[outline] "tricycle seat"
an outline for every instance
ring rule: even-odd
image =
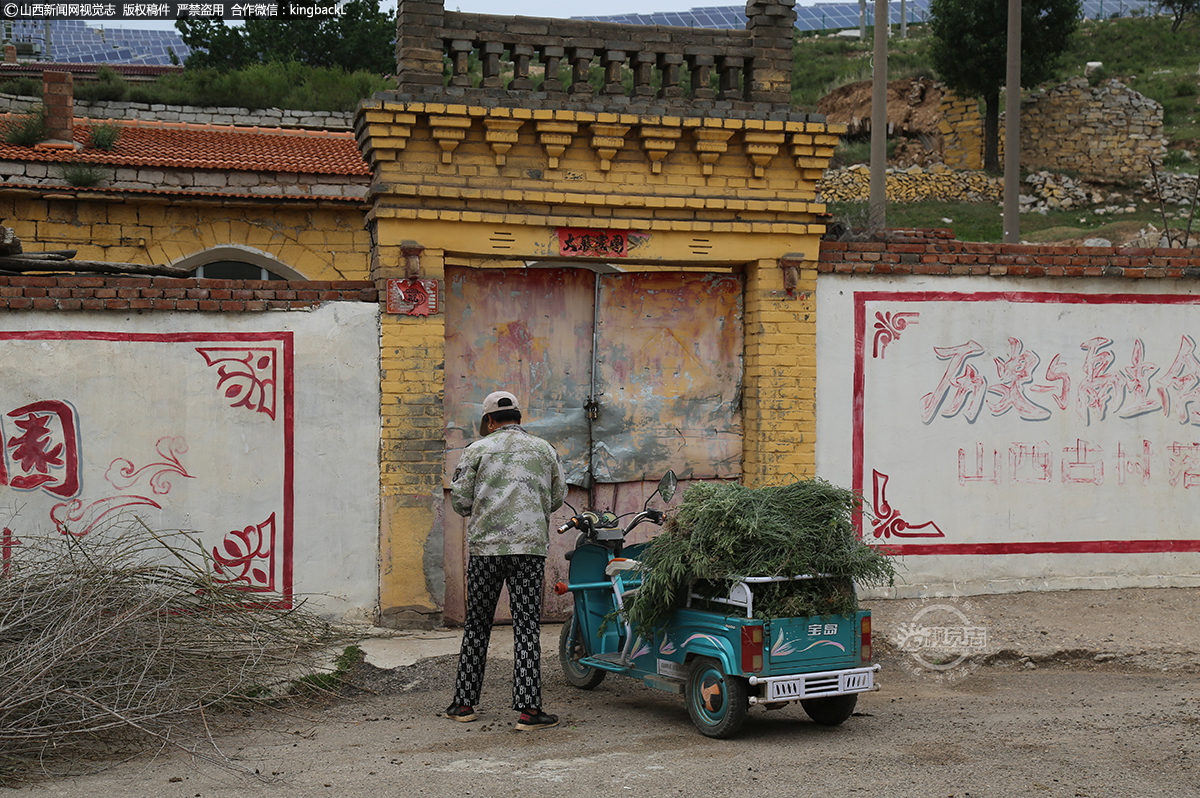
[[[732,577],[727,580],[730,585],[727,597],[707,595],[697,591],[694,584],[689,588],[686,606],[691,607],[694,601],[706,601],[728,605],[745,609],[747,618],[753,617],[754,586],[780,582],[799,581],[826,578],[832,578],[833,574],[817,573],[791,576],[753,577]]]

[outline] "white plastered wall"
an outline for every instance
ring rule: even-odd
[[[1200,301],[1193,282],[1164,281],[822,276],[818,283],[817,472],[832,482],[861,489],[870,514],[863,520],[863,539],[901,551],[901,580],[887,596],[959,595],[1045,589],[1200,585],[1200,360]]]
[[[0,387],[0,427],[4,433],[3,474],[0,483],[0,520],[13,534],[104,534],[122,519],[136,517],[155,529],[189,529],[213,557],[225,579],[260,597],[289,597],[332,619],[368,622],[374,618],[378,597],[379,441],[379,307],[372,303],[338,302],[309,311],[230,314],[172,313],[11,313],[0,315],[0,350],[4,379]],[[20,546],[11,546],[8,555],[19,559]]]

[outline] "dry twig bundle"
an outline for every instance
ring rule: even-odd
[[[136,523],[85,538],[21,536],[22,545],[0,581],[0,777],[36,760],[45,768],[71,769],[91,756],[133,751],[149,743],[183,745],[183,732],[210,706],[234,698],[247,698],[315,663],[312,654],[336,641],[336,629],[307,611],[254,602],[255,596],[216,582],[203,554],[185,533],[157,534]]]

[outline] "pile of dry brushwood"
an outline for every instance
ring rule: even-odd
[[[0,575],[0,782],[25,774],[33,763],[42,771],[70,773],[97,758],[135,751],[147,745],[178,745],[207,758],[198,748],[215,708],[267,693],[271,686],[323,668],[318,652],[342,641],[336,629],[303,608],[282,608],[216,581],[198,544],[184,533],[162,535],[135,523],[83,537],[22,535]]]

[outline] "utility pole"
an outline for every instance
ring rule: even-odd
[[[887,128],[887,36],[889,28],[888,0],[875,0],[874,58],[873,62],[870,169],[869,228],[873,231],[883,231],[886,227],[886,154]]]
[[[1009,0],[1008,8],[1006,91],[1006,117],[1005,126],[1003,243],[1020,243],[1019,197],[1020,179],[1020,148],[1021,0]]]

